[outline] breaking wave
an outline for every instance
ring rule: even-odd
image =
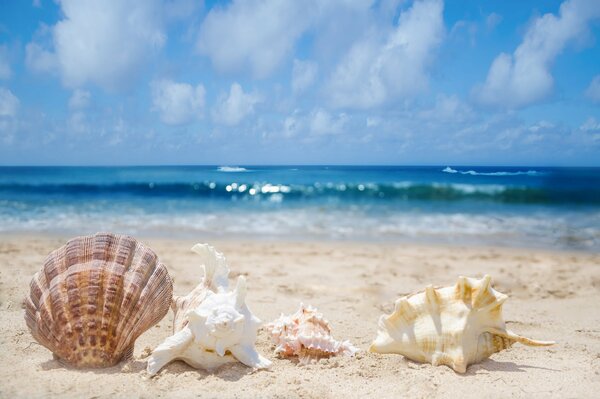
[[[235,167],[227,166],[220,166],[216,169],[220,172],[246,172],[249,170],[247,169],[242,167],[238,167],[234,166]]]
[[[450,167],[447,167],[442,170],[442,172],[454,174],[472,175],[475,176],[516,176],[521,175],[538,176],[544,174],[543,172],[535,171],[537,170],[519,171],[511,172],[507,171],[489,172],[478,172],[473,170],[469,170],[463,171],[454,169]]]
[[[86,199],[144,198],[237,200],[242,199],[259,201],[264,200],[274,201],[273,196],[277,197],[277,201],[293,201],[330,202],[334,200],[341,203],[357,203],[389,201],[399,202],[414,201],[431,201],[436,202],[470,200],[501,203],[520,204],[600,204],[600,190],[555,190],[551,187],[540,188],[492,184],[426,183],[400,182],[394,183],[323,183],[301,184],[276,184],[251,182],[243,183],[221,183],[209,181],[186,183],[121,183],[101,184],[79,183],[55,183],[32,184],[12,183],[0,184],[0,195],[45,197],[49,199],[71,198]]]

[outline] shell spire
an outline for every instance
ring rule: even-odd
[[[170,362],[176,360],[182,360],[194,367],[212,370],[224,364],[239,361],[247,366],[259,369],[270,367],[271,362],[259,354],[255,348],[257,333],[261,321],[251,313],[245,302],[247,290],[245,277],[239,275],[235,289],[228,290],[228,280],[229,268],[223,255],[207,244],[197,244],[191,249],[205,258],[203,265],[204,275],[199,285],[186,296],[176,297],[173,302],[174,317],[173,334],[154,350],[148,361],[147,370],[150,375],[154,375]]]
[[[479,280],[460,276],[454,286],[435,288],[430,285],[423,292],[400,298],[395,303],[395,308],[393,314],[381,316],[377,337],[370,347],[370,352],[383,353],[398,353],[418,362],[429,362],[435,365],[448,365],[457,372],[464,373],[468,365],[482,360],[493,354],[509,347],[516,342],[531,346],[545,346],[555,344],[550,341],[538,341],[520,336],[506,329],[502,314],[502,306],[508,296],[491,288],[491,277],[487,275]]]
[[[187,322],[185,318],[187,312],[196,307],[203,301],[209,292],[225,291],[229,285],[228,278],[230,270],[225,256],[211,245],[197,243],[191,249],[193,252],[201,256],[201,265],[202,275],[200,283],[189,293],[184,296],[174,296],[171,307],[174,313],[173,329],[176,331],[180,330]]]
[[[25,300],[25,320],[34,338],[41,344],[50,350],[61,360],[78,367],[109,367],[131,356],[135,341],[142,333],[162,319],[168,311],[172,296],[172,281],[165,266],[160,262],[154,252],[131,237],[107,233],[100,233],[90,236],[78,237],[70,240],[62,247],[48,255],[41,270],[31,279],[30,294]]]

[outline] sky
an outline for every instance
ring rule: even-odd
[[[129,165],[180,164],[238,165],[293,164],[507,165],[600,166],[600,0],[537,1],[347,0],[234,0],[230,1],[136,0],[0,0],[0,165]]]

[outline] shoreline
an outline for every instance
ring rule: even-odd
[[[246,234],[235,235],[231,234],[223,235],[183,234],[179,236],[168,236],[163,233],[151,234],[133,234],[112,230],[116,234],[129,235],[142,241],[160,241],[183,242],[188,241],[193,244],[199,242],[217,243],[272,244],[290,245],[305,244],[313,244],[342,245],[356,244],[387,247],[405,246],[410,247],[449,249],[469,249],[467,248],[486,250],[496,249],[502,251],[537,252],[564,254],[600,255],[600,250],[593,248],[567,248],[559,246],[550,247],[546,246],[489,244],[484,242],[452,242],[437,240],[416,240],[392,238],[388,239],[375,238],[371,239],[362,239],[354,237],[343,238],[321,237],[323,238],[285,236],[285,237],[258,235],[251,237]],[[54,239],[63,240],[65,244],[69,239],[82,235],[88,235],[106,231],[100,230],[94,233],[68,234],[63,232],[17,231],[0,231],[0,243],[3,239],[10,240],[15,237],[43,239]]]
[[[257,346],[259,352],[273,361],[272,370],[254,372],[239,364],[225,366],[212,373],[193,369],[181,362],[172,363],[150,380],[145,371],[145,355],[171,334],[172,312],[137,340],[133,359],[104,370],[78,370],[64,367],[43,347],[35,343],[25,325],[20,301],[29,292],[29,280],[40,267],[46,254],[67,242],[64,236],[0,235],[0,339],[3,343],[0,359],[0,397],[227,397],[307,398],[412,397],[592,397],[600,388],[600,331],[600,314],[596,305],[600,300],[600,254],[463,246],[458,247],[355,242],[265,242],[253,240],[208,241],[227,257],[231,269],[230,282],[243,273],[248,279],[247,301],[254,314],[265,322],[296,310],[300,301],[317,307],[329,321],[336,339],[349,340],[362,350],[355,358],[338,357],[322,360],[317,364],[301,367],[295,361],[276,357],[264,330],[259,331]],[[534,339],[556,340],[558,344],[545,348],[532,348],[517,344],[468,369],[466,375],[460,375],[448,368],[416,363],[397,355],[378,355],[365,351],[375,336],[379,316],[390,311],[399,296],[423,290],[427,284],[443,286],[455,283],[458,275],[479,277],[491,274],[493,287],[509,296],[503,311],[509,329]],[[200,274],[196,255],[189,250],[195,240],[138,238],[155,251],[174,279],[174,293],[185,294],[199,282]]]

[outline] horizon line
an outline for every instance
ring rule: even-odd
[[[222,167],[319,167],[442,167],[496,167],[519,168],[600,168],[600,165],[519,165],[497,164],[452,164],[448,163],[440,164],[352,164],[341,163],[321,164],[316,163],[312,164],[307,163],[305,164],[274,164],[246,164],[223,163],[219,164],[60,164],[0,165],[0,168],[50,168],[54,167],[59,168],[104,168],[127,167],[135,168],[154,167],[213,167],[217,168]]]

